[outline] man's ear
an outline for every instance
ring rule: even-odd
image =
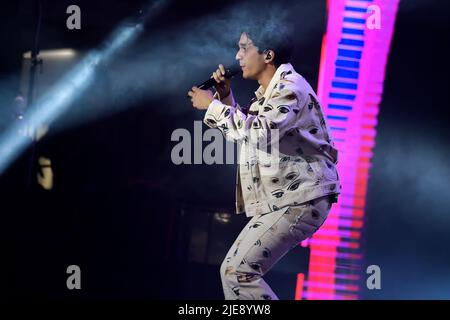
[[[274,62],[273,61],[275,56],[275,52],[274,51],[270,49],[265,49],[267,50],[264,50],[265,57],[264,58],[266,63]]]

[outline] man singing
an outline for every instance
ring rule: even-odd
[[[224,77],[225,71],[222,65],[212,74],[216,82],[216,94],[193,87],[189,94],[193,107],[206,111],[203,122],[210,127],[220,129],[226,139],[241,144],[241,150],[237,176],[236,209],[237,214],[245,212],[251,219],[234,242],[221,265],[220,271],[225,299],[253,300],[262,299],[279,299],[263,278],[276,262],[301,241],[313,235],[324,223],[340,191],[340,183],[336,167],[337,151],[331,138],[318,98],[309,84],[289,63],[293,49],[292,40],[288,32],[281,29],[269,32],[259,29],[242,31],[236,56],[242,69],[243,78],[258,81],[259,87],[249,108],[242,108],[235,102],[229,80]]]

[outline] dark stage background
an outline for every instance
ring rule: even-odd
[[[184,74],[185,81],[171,91],[147,90],[156,92],[129,100],[125,107],[108,97],[114,90],[116,73],[108,71],[115,65],[104,66],[104,72],[96,76],[96,84],[72,105],[68,118],[55,123],[45,138],[37,144],[35,153],[51,158],[54,175],[54,188],[47,192],[34,182],[27,189],[27,178],[31,147],[0,178],[0,273],[3,277],[0,296],[7,298],[85,298],[222,299],[219,270],[221,260],[247,219],[233,214],[234,200],[235,165],[174,165],[170,158],[172,132],[179,127],[193,131],[193,120],[202,120],[203,112],[193,110],[184,95],[190,87],[206,78],[219,62],[214,58],[203,62],[197,69]],[[363,299],[450,299],[450,201],[449,87],[449,4],[445,1],[407,1],[400,3],[387,69],[383,99],[380,107],[375,153],[370,174],[366,213],[367,221],[364,237],[366,263],[380,265],[382,272],[382,289],[362,292]],[[71,48],[86,52],[101,43],[122,19],[135,13],[143,1],[75,1],[82,9],[82,30],[67,31],[65,9],[73,2],[65,1],[44,1],[40,49]],[[9,124],[10,101],[18,94],[23,52],[31,49],[35,24],[34,1],[18,1],[1,3],[1,130]],[[150,46],[138,46],[154,33],[172,30],[189,34],[200,51],[204,33],[195,33],[184,26],[228,9],[238,2],[173,1],[150,25],[138,41],[137,49],[120,53],[122,61],[136,59],[136,50],[171,43],[174,51],[181,50],[173,76],[175,82],[183,65],[183,50],[172,37],[162,37]],[[290,14],[298,34],[294,66],[316,89],[322,36],[326,26],[325,0],[279,1],[294,8]],[[296,272],[307,269],[307,250],[299,247],[271,271],[267,279],[282,299],[294,299]],[[66,287],[66,267],[71,264],[80,265],[82,272],[82,290],[69,291]],[[257,84],[237,79],[232,86],[239,101],[248,102]],[[77,111],[92,103],[95,108],[110,109],[114,112],[88,118],[79,117]],[[211,34],[223,32],[212,24],[207,31]],[[98,92],[105,92],[104,100],[97,98]],[[152,60],[141,67],[151,69]]]

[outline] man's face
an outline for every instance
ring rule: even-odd
[[[236,55],[236,60],[238,60],[242,70],[244,79],[252,79],[257,80],[259,75],[264,69],[266,65],[264,61],[264,55],[258,53],[258,48],[253,44],[252,40],[248,37],[246,33],[242,33],[238,44],[239,50]]]

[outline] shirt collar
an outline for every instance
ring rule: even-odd
[[[256,92],[255,90],[255,95],[258,100],[260,100],[263,96],[267,99],[266,95],[270,94],[272,90],[275,85],[280,79],[281,75],[283,72],[292,71],[294,67],[289,63],[285,63],[287,64],[281,64],[277,69],[270,82],[269,83],[268,87],[265,89],[261,86],[260,85]]]

